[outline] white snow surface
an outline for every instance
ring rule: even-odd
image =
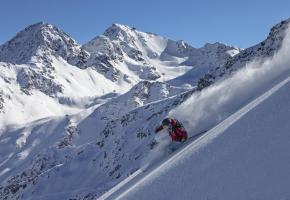
[[[158,81],[162,82],[176,78],[195,67],[202,71],[194,75],[194,82],[190,78],[168,83],[177,87],[190,88],[195,87],[197,79],[206,73],[209,67],[205,62],[211,62],[211,68],[219,65],[233,55],[226,51],[238,51],[238,49],[221,44],[208,44],[197,50],[183,41],[174,41],[155,34],[142,32],[128,26],[117,24],[112,25],[101,35],[86,44],[81,46],[65,32],[50,24],[41,22],[30,26],[21,31],[11,40],[0,46],[0,87],[0,128],[10,125],[24,124],[47,117],[52,117],[78,113],[92,105],[102,104],[108,98],[102,98],[106,95],[112,96],[125,93],[141,81]],[[198,63],[194,64],[181,64],[190,58]],[[159,96],[154,97],[157,101]]]
[[[202,130],[209,129],[205,134],[178,151],[161,164],[157,162],[151,169],[152,171],[140,173],[117,190],[112,190],[99,198],[112,199],[149,199],[176,199],[286,199],[290,198],[289,186],[290,182],[289,170],[290,164],[289,149],[289,141],[290,137],[288,133],[290,128],[288,121],[290,116],[290,61],[289,56],[290,32],[288,30],[282,46],[279,52],[271,58],[259,65],[255,62],[250,63],[231,77],[195,94],[177,108],[169,113],[184,122],[187,129],[191,134],[198,133]]]
[[[289,142],[290,138],[289,133],[290,126],[287,122],[290,116],[290,77],[289,77],[232,115],[185,148],[180,150],[176,154],[149,173],[142,177],[129,187],[112,194],[108,199],[156,199],[253,199],[257,200],[274,199],[288,199],[290,195],[289,187],[290,183],[290,178],[289,171],[290,163],[289,150],[290,152]]]
[[[261,56],[254,57],[255,48],[244,49],[250,54],[239,53],[240,49],[218,43],[208,44],[201,48],[195,48],[182,41],[173,41],[151,33],[145,33],[124,25],[115,24],[102,34],[83,46],[79,45],[65,33],[51,25],[40,23],[26,29],[0,48],[0,123],[0,199],[14,200],[19,199],[27,200],[74,199],[78,200],[101,199],[289,199],[289,153],[289,126],[287,122],[289,118],[290,60],[289,55],[290,35],[283,32],[288,23],[282,22],[272,30],[268,40],[275,43],[266,42],[267,48],[261,50]],[[169,156],[168,147],[171,142],[165,130],[156,136],[153,132],[162,119],[168,116],[175,117],[184,124],[190,135],[195,138]],[[218,80],[211,86],[201,91],[195,89],[198,80],[207,70],[226,65],[232,59],[239,64],[239,57],[243,58],[238,71]],[[35,42],[30,32],[41,39]],[[17,44],[24,45],[23,49],[18,48]],[[26,51],[30,47],[26,44],[32,45],[31,51]],[[198,134],[207,130],[205,134]]]

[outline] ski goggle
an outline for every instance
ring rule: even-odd
[[[168,128],[170,126],[167,124],[163,125],[162,124],[163,128]]]

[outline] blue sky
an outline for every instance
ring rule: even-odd
[[[19,31],[29,25],[40,21],[44,21],[55,25],[62,29],[82,44],[100,34],[113,23],[127,24],[143,31],[153,32],[175,40],[182,39],[194,46],[199,47],[203,45],[207,42],[220,42],[245,48],[255,44],[265,39],[271,27],[282,20],[290,17],[290,1],[284,0],[173,0],[70,0],[2,0],[0,3],[0,24],[1,28],[0,33],[0,44],[4,43],[12,37]]]

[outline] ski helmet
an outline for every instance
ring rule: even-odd
[[[165,118],[162,122],[162,126],[169,126],[170,123],[170,119],[169,118]]]

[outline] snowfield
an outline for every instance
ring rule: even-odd
[[[142,32],[126,25],[114,24],[103,33],[82,46],[65,33],[54,26],[46,23],[39,23],[29,26],[0,47],[0,200],[54,200],[131,199],[264,199],[290,199],[290,159],[289,155],[290,145],[289,126],[290,108],[290,35],[288,19],[274,26],[265,41],[244,50],[219,43],[207,44],[201,48],[195,48],[183,41],[175,41],[150,33]],[[157,135],[153,132],[162,119],[169,116],[175,117],[183,123],[192,139],[170,155],[168,148],[171,142],[165,130]]]
[[[117,192],[111,194],[108,199],[148,199],[149,195],[151,199],[257,199],[288,199],[290,195],[289,187],[290,183],[290,177],[289,173],[290,163],[289,153],[290,149],[289,143],[290,139],[289,133],[290,125],[287,123],[290,116],[290,77],[289,77],[232,115],[185,148],[181,149],[169,159],[157,167],[152,171],[139,179],[131,186],[128,182],[129,188],[125,186]]]

